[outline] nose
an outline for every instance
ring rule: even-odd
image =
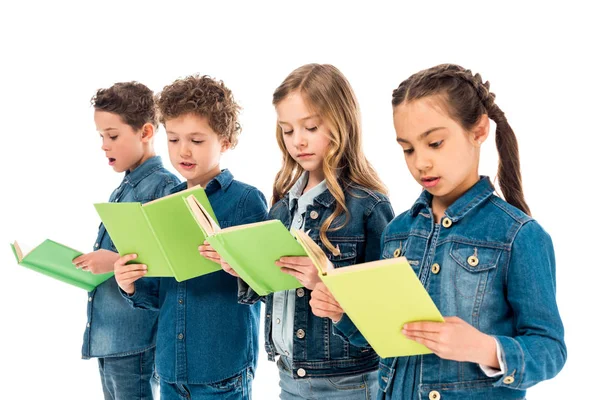
[[[103,138],[101,148],[105,152],[110,150],[110,147],[108,142],[105,138],[104,140]]]
[[[292,143],[295,147],[299,149],[306,146],[306,139],[302,132],[299,131],[301,130],[295,130],[293,134]]]
[[[430,157],[426,154],[423,152],[418,152],[420,153],[415,152],[415,167],[420,171],[427,171],[432,168],[432,163]]]
[[[189,157],[191,154],[191,146],[187,143],[186,143],[182,140],[178,143],[181,143],[180,148],[180,156],[183,158]]]

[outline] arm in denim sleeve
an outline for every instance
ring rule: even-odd
[[[526,389],[541,381],[554,377],[562,368],[566,360],[566,348],[564,340],[564,330],[556,301],[555,257],[551,238],[533,219],[522,226],[513,243],[506,279],[507,283],[506,295],[514,314],[515,337],[493,336],[500,344],[502,358],[506,367],[506,373],[493,385],[517,389]]]
[[[394,212],[388,200],[386,199],[375,204],[371,210],[366,213],[366,224],[365,229],[366,241],[365,262],[374,261],[380,259],[381,252],[383,241],[383,234],[388,223],[392,221],[394,217]],[[364,347],[370,345],[356,327],[347,314],[343,314],[341,320],[333,324],[333,333],[348,342],[356,346]]]
[[[267,220],[268,211],[267,210],[267,203],[263,193],[253,187],[245,192],[243,198],[238,207],[237,217],[235,225],[239,225],[259,222]],[[246,304],[250,305],[255,303],[262,298],[240,278],[238,278],[238,302],[242,304]]]
[[[160,278],[141,278],[134,283],[135,287],[135,291],[133,295],[129,295],[119,288],[120,294],[124,297],[128,304],[135,308],[157,311],[159,310],[159,298]]]
[[[383,233],[386,227],[394,218],[394,212],[390,203],[387,199],[378,202],[365,214],[365,237],[366,241],[365,258],[363,262],[367,262],[379,260],[381,255]]]

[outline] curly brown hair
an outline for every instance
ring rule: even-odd
[[[241,128],[238,118],[241,107],[235,102],[232,91],[226,87],[222,81],[206,76],[192,75],[175,81],[171,84],[164,87],[161,93],[156,96],[156,101],[159,112],[160,122],[164,125],[166,121],[190,113],[208,118],[209,127],[216,132],[219,137],[228,140],[232,148],[237,144]]]
[[[153,91],[146,86],[138,82],[132,81],[130,82],[119,82],[108,88],[103,89],[99,89],[91,99],[91,105],[97,110],[114,113],[120,116],[124,122],[136,130],[141,129],[146,123],[150,123],[157,129],[158,123]]]

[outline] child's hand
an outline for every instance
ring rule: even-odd
[[[228,263],[221,259],[219,255],[206,240],[203,245],[199,246],[199,251],[202,256],[210,260],[220,264],[223,270],[233,276],[240,277],[231,267]]]
[[[500,368],[496,354],[496,343],[494,338],[481,332],[458,317],[445,317],[445,322],[417,322],[405,324],[402,332],[408,338],[424,345],[441,358],[457,361],[476,363],[498,369]]]
[[[77,268],[97,274],[112,272],[114,268],[114,263],[119,258],[119,254],[105,249],[99,249],[99,250],[86,254],[80,256],[72,260],[73,263]]]
[[[281,271],[293,276],[305,287],[312,291],[317,283],[321,282],[317,269],[309,257],[281,257],[275,264],[281,267]]]
[[[121,257],[114,263],[115,278],[120,288],[129,295],[133,295],[135,292],[135,287],[134,282],[141,278],[147,273],[147,266],[140,264],[125,264],[128,262],[137,258],[137,254],[128,254]]]
[[[326,317],[330,318],[334,322],[338,322],[342,317],[344,312],[327,287],[322,282],[318,282],[315,286],[311,294],[310,306],[314,315],[325,318]]]

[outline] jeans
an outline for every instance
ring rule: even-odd
[[[160,400],[187,400],[191,399],[196,400],[250,400],[252,397],[251,389],[252,389],[253,373],[249,368],[230,378],[215,383],[207,384],[179,384],[169,383],[163,380],[160,381]]]
[[[127,356],[98,358],[99,368],[105,400],[152,400],[158,391],[158,383],[154,376],[154,359],[155,349],[153,348],[141,353]]]
[[[285,400],[297,400],[301,399],[310,400],[324,399],[329,400],[339,399],[348,400],[375,400],[377,397],[378,387],[378,370],[365,373],[321,378],[294,379],[289,368],[289,363],[285,357],[281,356],[277,363],[279,369],[281,393],[280,394],[280,399]]]

